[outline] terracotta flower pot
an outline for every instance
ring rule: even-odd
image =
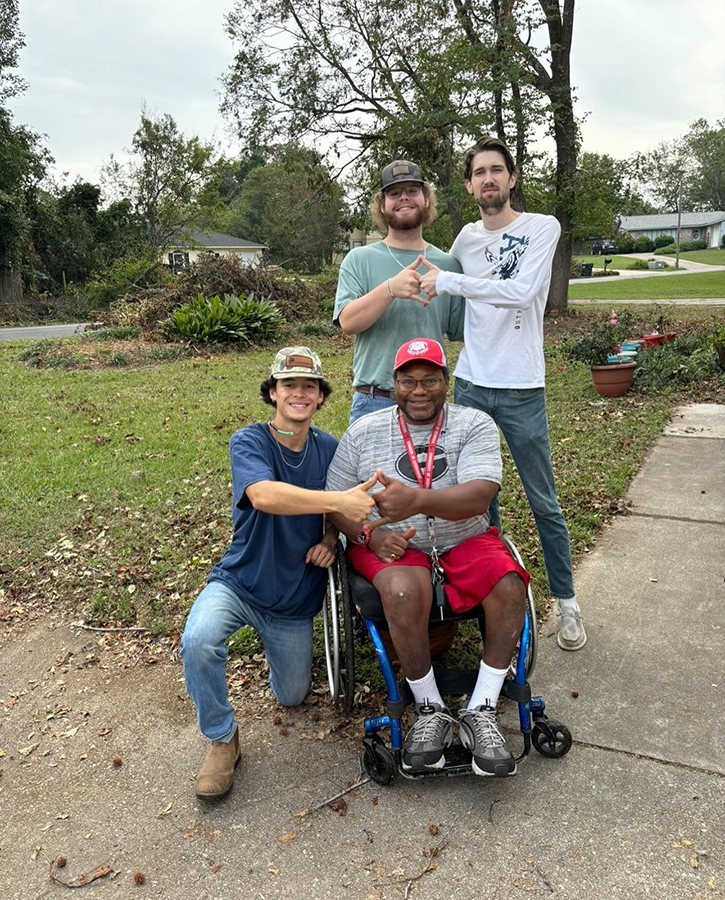
[[[630,388],[634,370],[637,362],[629,361],[589,367],[595,389],[600,396],[615,397],[623,396]]]

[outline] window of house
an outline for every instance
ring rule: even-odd
[[[363,246],[362,241],[353,241],[352,243],[352,247],[354,248],[361,247]]]

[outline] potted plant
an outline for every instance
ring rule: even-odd
[[[629,317],[624,314],[620,320],[614,311],[604,323],[595,323],[585,332],[567,342],[565,349],[567,356],[571,359],[583,362],[590,367],[594,387],[598,394],[609,397],[623,396],[629,389],[636,364],[634,360],[621,361],[618,357],[621,341],[625,339],[629,328]]]

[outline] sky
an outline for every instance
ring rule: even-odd
[[[235,0],[33,0],[21,0],[21,27],[27,40],[18,72],[30,83],[26,93],[12,102],[16,120],[46,135],[49,148],[56,161],[56,174],[98,182],[102,166],[112,154],[122,157],[138,124],[142,105],[154,114],[171,113],[183,133],[217,141],[229,153],[237,149],[219,112],[220,77],[232,62],[234,47],[224,31],[224,18]],[[623,158],[684,134],[692,120],[725,118],[725,0],[700,0],[686,4],[679,0],[579,0],[576,6],[571,71],[577,97],[576,113],[583,118],[583,149]]]

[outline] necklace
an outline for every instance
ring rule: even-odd
[[[292,469],[299,469],[304,464],[309,447],[309,431],[306,439],[304,453],[300,462],[296,465],[289,463],[285,458],[281,448],[280,442],[273,436],[273,442],[277,445],[280,457],[284,465]],[[273,430],[277,431],[270,421],[268,424]],[[279,433],[285,433],[284,431]]]
[[[387,241],[383,241],[392,259],[398,264],[401,269],[405,269],[406,268],[397,258],[393,253]],[[423,256],[424,260],[426,257],[426,253],[429,245],[427,243],[425,247],[422,251],[410,251],[412,252],[416,252]]]

